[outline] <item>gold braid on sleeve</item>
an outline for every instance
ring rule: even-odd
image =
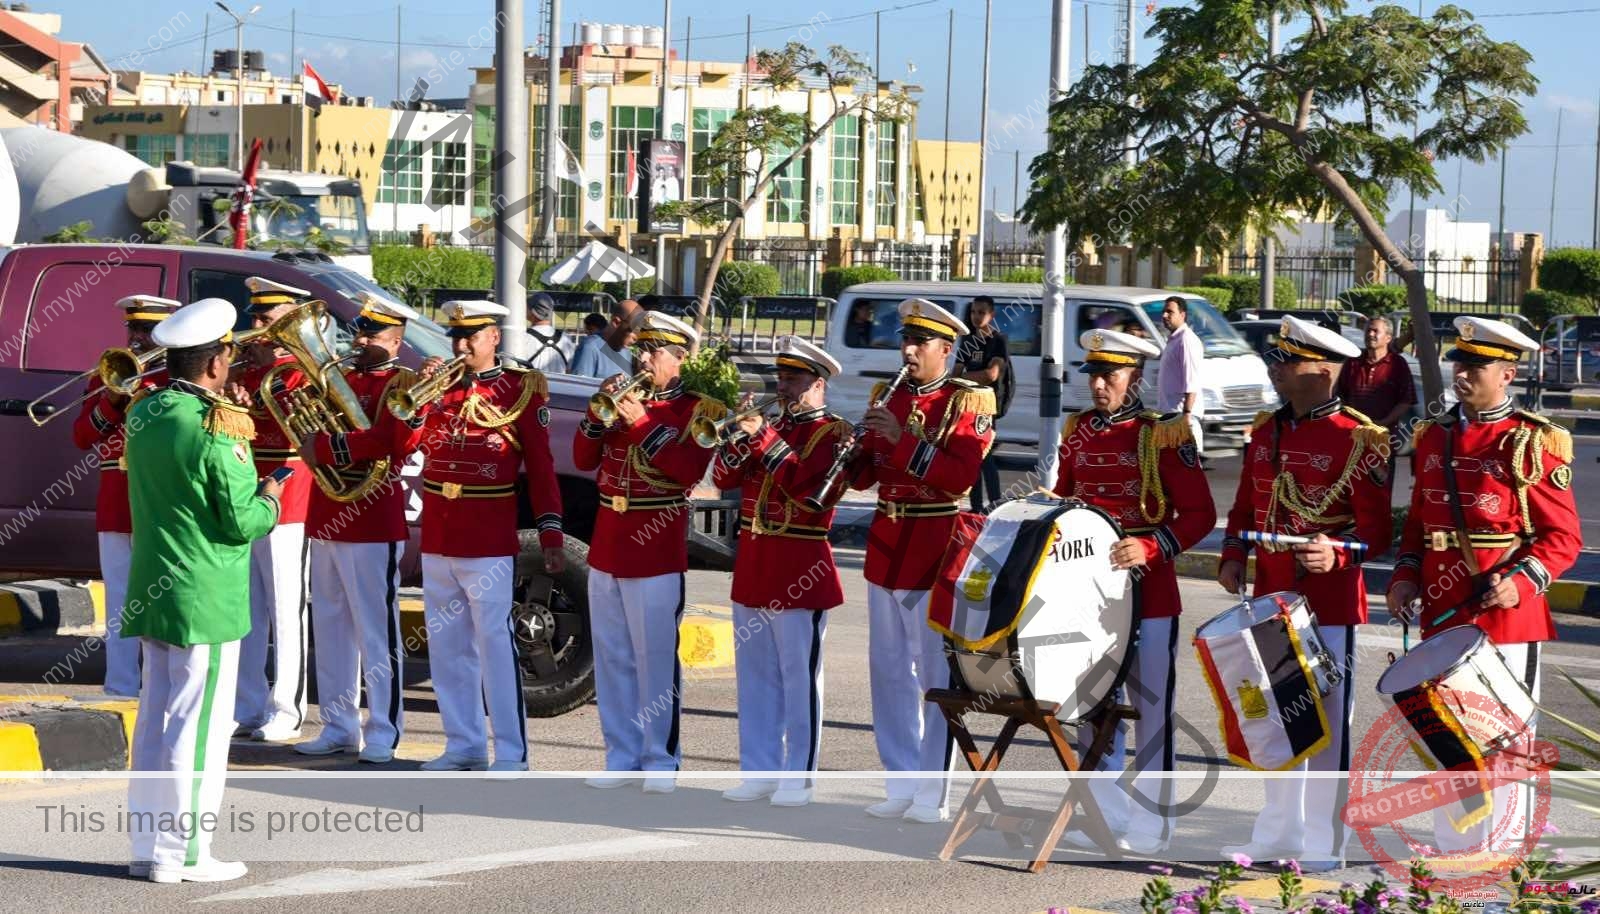
[[[1534,531],[1528,497],[1528,491],[1543,475],[1543,444],[1534,442],[1535,429],[1524,425],[1517,428],[1511,432],[1511,469],[1520,511],[1524,535],[1532,535]]]

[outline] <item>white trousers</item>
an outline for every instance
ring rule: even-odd
[[[140,690],[140,642],[138,638],[120,638],[122,610],[126,600],[126,589],[131,563],[131,536],[125,533],[99,532],[98,537],[98,551],[103,583],[106,625],[104,690],[109,693],[130,697],[137,696]]]
[[[685,606],[685,581],[682,572],[638,578],[620,578],[592,568],[587,578],[598,710],[606,753],[606,769],[612,771],[677,771],[681,764],[680,730],[682,698],[682,670],[678,655],[678,628]]]
[[[757,610],[736,602],[732,604],[736,669],[740,760],[741,771],[812,773],[817,770],[822,724],[823,690],[823,646],[829,612],[803,609]],[[779,778],[778,789],[796,789],[814,786],[811,777]]]
[[[941,710],[923,698],[926,690],[948,686],[949,670],[942,636],[927,624],[930,590],[892,590],[868,583],[870,688],[875,738],[881,762],[889,772],[920,772],[928,776],[920,778],[892,778],[885,780],[888,799],[910,799],[916,805],[946,808],[948,804],[949,772],[954,756],[954,741]]]
[[[211,839],[224,790],[231,733],[234,728],[234,704],[240,641],[178,647],[150,638],[141,638],[144,656],[140,704],[131,747],[131,768],[140,772],[167,772],[170,777],[130,779],[128,806],[133,859],[167,867],[192,866],[209,860]]]
[[[1348,776],[1308,778],[1304,772],[1348,772],[1350,761],[1350,730],[1353,724],[1355,664],[1355,627],[1351,625],[1317,625],[1317,631],[1330,655],[1340,664],[1343,677],[1322,700],[1330,731],[1330,742],[1324,750],[1279,777],[1263,780],[1265,804],[1255,823],[1252,841],[1285,850],[1299,849],[1303,860],[1343,860],[1350,833],[1342,818],[1348,794]]]
[[[429,643],[429,667],[449,754],[464,758],[488,759],[489,725],[493,728],[494,762],[528,763],[526,712],[511,615],[515,566],[514,556],[463,558],[424,553],[421,561],[424,589],[424,607]]]
[[[1524,781],[1496,787],[1492,792],[1492,815],[1458,833],[1450,821],[1451,807],[1436,808],[1433,813],[1435,842],[1442,853],[1482,850],[1503,852],[1515,850],[1526,840],[1532,809],[1533,793]],[[1541,671],[1540,642],[1497,645],[1512,672],[1524,681],[1536,702],[1540,699]],[[1464,811],[1452,803],[1454,814],[1459,817]],[[1532,739],[1535,729],[1530,723],[1527,738]]]
[[[1129,766],[1134,773],[1175,771],[1175,750],[1173,718],[1178,621],[1175,617],[1144,619],[1140,624],[1137,646],[1123,690],[1139,716],[1134,725],[1135,755]],[[1164,777],[1134,776],[1130,784],[1123,779],[1094,779],[1091,788],[1109,826],[1116,832],[1171,841],[1172,831],[1173,780]],[[1122,721],[1118,725],[1112,746],[1095,770],[1116,772],[1124,769],[1128,722]],[[1093,727],[1085,724],[1079,728],[1077,742],[1080,753],[1086,752],[1093,740]]]
[[[324,735],[348,744],[396,749],[403,729],[403,673],[404,649],[401,640],[398,600],[399,566],[405,543],[352,543],[313,539],[310,543],[311,608],[319,713]],[[363,727],[359,710],[362,682],[366,687],[369,714]]]
[[[304,523],[278,524],[269,534],[254,541],[251,546],[250,600],[251,628],[240,646],[238,697],[240,723],[264,723],[280,717],[292,720],[297,728],[304,720],[306,712],[306,634],[304,625],[306,600],[306,565]]]

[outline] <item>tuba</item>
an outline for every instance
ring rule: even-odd
[[[290,353],[309,383],[283,394],[283,404],[270,392],[280,373],[292,366],[288,363],[271,368],[264,375],[258,392],[261,400],[296,449],[306,439],[318,433],[336,434],[369,429],[371,424],[357,397],[342,373],[342,364],[354,357],[337,358],[323,331],[327,318],[324,301],[306,303],[274,321],[259,334]],[[337,502],[355,502],[365,497],[386,479],[391,464],[387,458],[373,461],[360,480],[348,480],[332,466],[314,466],[313,477],[324,493]]]

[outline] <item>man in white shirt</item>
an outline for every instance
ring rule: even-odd
[[[1161,356],[1157,397],[1158,409],[1163,413],[1183,412],[1191,428],[1194,440],[1203,454],[1203,440],[1200,418],[1203,413],[1203,398],[1201,392],[1201,369],[1204,357],[1203,343],[1188,325],[1187,300],[1174,294],[1165,300],[1161,318],[1169,336]]]
[[[529,366],[544,373],[570,373],[572,361],[578,340],[574,335],[553,326],[555,301],[547,292],[534,292],[528,299],[528,332],[533,340],[533,351],[528,361]]]

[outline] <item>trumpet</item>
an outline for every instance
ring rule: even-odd
[[[419,379],[404,389],[397,389],[390,396],[388,407],[394,417],[403,421],[410,421],[426,406],[439,398],[462,379],[466,371],[465,356],[459,356],[442,365],[434,375],[425,379]]]
[[[609,426],[618,417],[617,402],[632,390],[650,382],[653,376],[650,371],[641,371],[609,393],[599,392],[592,396],[589,402],[589,409],[605,424]]]
[[[780,402],[783,398],[777,394],[760,401],[741,411],[715,421],[705,417],[696,418],[690,423],[689,431],[695,443],[702,448],[712,448],[730,443],[742,433],[738,426],[739,421],[750,416],[767,413],[771,406]]]
[[[140,381],[158,372],[160,367],[150,367],[165,356],[165,347],[158,347],[142,353],[134,353],[131,348],[113,347],[105,350],[98,359],[95,366],[71,377],[27,404],[26,412],[36,426],[42,427],[58,415],[64,414],[72,407],[83,403],[97,392],[87,392],[59,408],[40,409],[53,396],[93,375],[99,377],[104,389],[127,397],[137,390]]]
[[[857,423],[852,430],[851,437],[839,445],[833,462],[827,471],[819,488],[813,495],[802,498],[801,503],[807,510],[815,512],[824,510],[836,499],[836,491],[846,469],[859,451],[861,443],[868,430],[864,423]],[[909,376],[910,366],[904,364],[879,397],[870,402],[869,410],[882,407],[893,393]]]

